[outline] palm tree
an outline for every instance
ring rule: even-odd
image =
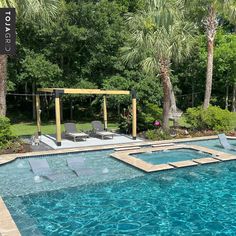
[[[185,0],[186,3],[190,5],[193,9],[193,11],[197,11],[197,7],[204,15],[202,21],[206,33],[207,39],[207,48],[208,52],[207,57],[207,68],[206,75],[205,94],[204,99],[203,108],[206,109],[209,107],[211,96],[212,89],[213,67],[214,46],[214,42],[217,30],[219,23],[219,16],[222,15],[227,15],[231,17],[233,19],[235,16],[236,11],[235,10],[236,4],[235,0],[195,0],[197,1],[189,0]]]
[[[12,7],[16,9],[17,17],[18,21],[23,21],[27,22],[33,21],[39,24],[50,24],[57,14],[59,9],[62,4],[62,0],[0,0],[0,7]],[[6,116],[6,97],[7,65],[7,55],[0,55],[0,116]]]
[[[224,15],[234,27],[234,32],[232,33],[236,34],[236,4],[228,4],[228,5],[224,10]],[[233,88],[232,105],[232,112],[236,112],[236,81],[234,81]]]
[[[171,69],[171,63],[180,61],[189,54],[192,44],[193,35],[195,31],[195,26],[191,23],[187,22],[184,15],[184,5],[182,1],[162,0],[149,0],[144,10],[140,11],[135,14],[129,14],[127,17],[127,22],[130,32],[130,38],[128,41],[126,46],[122,49],[124,61],[132,64],[136,63],[140,64],[144,71],[148,73],[151,73],[161,78],[163,89],[163,129],[168,129],[169,114],[171,105],[176,107],[172,84],[170,79]]]
[[[208,5],[204,3],[207,8],[207,16],[203,21],[207,37],[207,45],[208,51],[207,64],[206,81],[205,90],[205,94],[203,108],[206,109],[209,107],[211,95],[212,88],[213,68],[214,43],[215,37],[217,30],[219,24],[218,15],[224,13],[227,15],[232,15],[229,17],[234,18],[235,14],[235,11],[230,10],[235,8],[236,4],[234,0],[215,0],[213,1],[209,1]]]

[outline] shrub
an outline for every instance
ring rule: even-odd
[[[140,108],[139,107],[138,118],[138,130],[141,131],[145,131],[149,129],[155,129],[153,122],[157,120],[160,121],[162,118],[162,109],[157,106],[156,104],[149,103]]]
[[[172,138],[169,133],[166,132],[161,129],[157,129],[159,130],[147,130],[145,134],[147,139],[154,140],[165,140],[170,139]]]
[[[124,113],[126,114],[121,115],[121,118],[119,122],[119,128],[122,133],[130,134],[132,130],[132,112],[130,106]]]
[[[203,130],[224,131],[228,131],[232,129],[232,123],[233,117],[232,113],[227,110],[221,109],[220,107],[216,106],[209,106],[209,108],[205,110],[201,107],[191,108],[187,109],[187,111],[185,115],[187,123],[189,123],[192,127],[193,128],[199,130]]]
[[[155,104],[148,103],[148,104],[142,106],[137,108],[137,128],[139,132],[148,130],[149,129],[153,129],[155,128],[153,124],[154,121],[157,120],[161,120],[162,113],[162,109],[160,108]],[[123,132],[127,133],[131,133],[132,127],[132,110],[130,107],[125,113],[124,115],[121,115],[121,119],[119,125],[120,131]]]
[[[10,120],[8,118],[0,116],[0,149],[6,146],[7,146],[7,144],[13,140],[13,136],[11,131],[10,128]]]

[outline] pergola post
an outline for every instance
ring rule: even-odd
[[[108,126],[107,123],[107,99],[105,94],[103,97],[103,107],[104,121],[104,128],[106,131]]]
[[[57,146],[61,146],[61,120],[60,111],[61,113],[60,108],[60,92],[56,90],[55,93],[55,108],[56,124],[56,140]]]
[[[40,137],[41,133],[41,119],[40,114],[41,116],[40,103],[40,98],[39,94],[36,94],[36,111],[37,127],[37,132]]]
[[[137,112],[136,97],[136,91],[134,90],[131,91],[132,97],[132,136],[135,141],[137,134]]]

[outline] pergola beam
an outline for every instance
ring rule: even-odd
[[[129,95],[130,93],[130,91],[124,90],[109,90],[91,89],[79,89],[61,88],[43,88],[36,90],[39,92],[56,93],[56,91],[60,91],[63,94],[90,94],[112,95]]]
[[[38,92],[42,92],[53,93],[55,89],[51,88],[40,88],[42,89],[37,89]]]

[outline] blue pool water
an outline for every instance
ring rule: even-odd
[[[158,164],[166,164],[171,162],[175,162],[189,160],[195,159],[209,157],[213,155],[206,153],[192,149],[176,149],[174,150],[169,150],[150,152],[151,153],[147,152],[145,153],[135,154],[134,156],[144,161],[155,165]]]
[[[152,235],[236,235],[236,162],[204,166],[184,169],[153,174],[135,178],[91,185],[33,194],[17,197],[7,197],[4,199],[22,233],[23,236],[42,235]]]
[[[28,159],[22,159],[0,167],[0,192],[20,231],[22,236],[93,235],[236,235],[236,161],[234,161],[173,170],[150,174],[146,174],[123,163],[109,157],[111,151],[95,152],[53,156],[44,157],[48,160],[50,166],[64,177],[53,182],[43,179],[35,179],[28,165]],[[85,163],[94,170],[94,174],[81,177],[77,177],[66,165],[66,159],[75,156],[85,159]],[[223,151],[216,140],[194,142],[194,144],[204,146]],[[236,144],[236,140],[231,143]]]
[[[226,150],[223,148],[222,147],[218,139],[212,139],[210,140],[194,141],[189,142],[185,142],[185,144],[191,144],[205,147],[219,151],[223,152],[232,153],[230,154],[235,154],[235,151]],[[228,139],[229,143],[236,147],[236,139]]]

